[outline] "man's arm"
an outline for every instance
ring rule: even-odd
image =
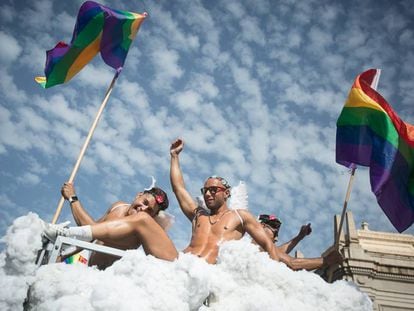
[[[194,217],[197,205],[188,192],[185,187],[184,181],[181,170],[179,160],[179,154],[182,150],[184,146],[184,142],[180,139],[176,139],[171,145],[170,150],[171,159],[170,170],[170,178],[172,189],[178,201],[179,205],[181,209],[185,215],[191,222]]]
[[[241,216],[243,220],[245,230],[262,249],[267,252],[272,259],[278,260],[279,258],[277,254],[280,251],[275,251],[275,247],[272,240],[270,239],[261,225],[253,216],[253,215],[246,210],[237,210]]]
[[[309,222],[307,225],[303,225],[300,230],[300,231],[296,237],[285,243],[280,246],[277,247],[278,249],[287,254],[290,253],[290,252],[304,237],[308,235],[312,232],[311,225]]]
[[[312,270],[320,268],[326,265],[342,262],[342,257],[338,251],[331,252],[326,257],[312,258],[295,258],[288,255],[277,248],[266,234],[263,228],[255,218],[247,211],[239,211],[243,219],[247,233],[249,233],[259,246],[261,246],[269,255],[273,259],[284,263],[293,270],[302,270],[300,269]]]
[[[279,257],[279,261],[284,263],[293,270],[303,270],[301,269],[309,270],[313,270],[317,269],[334,264],[338,264],[342,263],[343,259],[342,255],[336,249],[325,256],[317,258],[295,258],[290,256],[285,253],[280,252]]]
[[[70,204],[71,210],[75,221],[79,226],[96,224],[96,222],[86,211],[83,207],[79,200],[71,203]],[[67,182],[62,186],[61,193],[63,197],[67,200],[71,197],[76,195],[76,193],[73,184]]]

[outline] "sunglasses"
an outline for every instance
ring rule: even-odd
[[[215,186],[210,186],[212,187],[204,187],[200,189],[202,195],[204,195],[209,191],[211,195],[215,195],[218,192],[223,191],[223,192],[227,190],[227,188]]]
[[[274,239],[278,236],[278,229],[276,229],[267,224],[263,223],[262,224],[263,227],[268,229],[272,232],[273,236],[273,240]]]
[[[272,215],[261,214],[263,215],[259,215],[258,220],[262,223],[268,225],[277,231],[279,231],[279,229],[282,223],[281,222],[276,216]]]

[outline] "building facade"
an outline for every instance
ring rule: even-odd
[[[373,311],[398,311],[409,310],[414,311],[414,236],[406,234],[370,231],[367,223],[362,224],[361,229],[357,229],[351,212],[347,212],[339,241],[339,248],[345,259],[342,266],[333,266],[315,271],[327,281],[333,281],[341,279],[351,281],[358,285],[363,292],[367,293],[373,302]],[[335,216],[335,234],[337,234],[339,225],[339,216]],[[323,253],[330,252],[331,248]]]

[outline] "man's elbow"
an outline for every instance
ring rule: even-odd
[[[295,271],[300,270],[301,270],[301,267],[296,263],[294,258],[288,257],[290,258],[279,258],[279,261],[283,262],[285,264],[291,269]]]

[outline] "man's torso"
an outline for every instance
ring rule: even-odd
[[[189,246],[183,252],[189,252],[200,257],[205,258],[207,262],[215,264],[218,253],[220,243],[226,241],[240,239],[244,233],[244,229],[236,210],[229,210],[222,214],[221,217],[216,215],[209,216],[208,212],[198,208],[195,218],[193,220],[193,227],[192,238]]]

